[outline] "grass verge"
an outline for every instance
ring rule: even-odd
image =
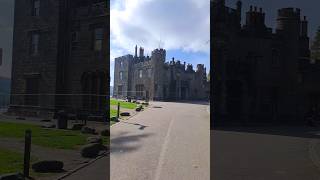
[[[120,101],[117,100],[113,98],[112,99],[111,97],[110,102],[111,107],[112,105],[117,106],[118,104],[118,102],[120,102],[120,108],[133,109],[135,109],[137,105],[135,103]]]
[[[17,152],[0,148],[0,174],[5,174],[17,172],[21,172],[23,168],[23,155]]]
[[[83,134],[79,131],[62,130],[54,129],[45,129],[40,127],[40,126],[28,124],[4,122],[0,122],[0,137],[11,138],[17,138],[23,140],[25,134],[25,130],[30,129],[32,132],[32,143],[40,146],[59,149],[77,149],[78,146],[86,144],[86,138],[89,136]]]

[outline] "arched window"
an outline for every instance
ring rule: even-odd
[[[139,78],[142,78],[143,76],[143,70],[139,70]]]
[[[121,80],[123,80],[123,74],[122,70],[119,74],[120,81]]]

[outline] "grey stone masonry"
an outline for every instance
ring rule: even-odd
[[[203,64],[198,64],[196,70],[194,70],[191,64],[186,65],[180,61],[175,61],[173,57],[172,61],[166,62],[166,49],[156,49],[152,51],[151,56],[144,56],[144,49],[140,47],[139,50],[139,57],[138,55],[136,46],[135,55],[127,55],[115,58],[114,79],[114,89],[113,96],[116,98],[129,98],[151,100],[169,100],[173,101],[184,100],[203,100],[209,98],[209,83],[207,80],[206,70]]]

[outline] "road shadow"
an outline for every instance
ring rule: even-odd
[[[120,135],[117,136],[119,137],[112,138],[112,136],[111,135],[110,148],[110,153],[113,153],[118,154],[131,152],[137,150],[142,146],[140,142],[142,141],[142,139],[146,138],[153,135],[152,133],[149,133],[137,135],[125,135],[128,133],[123,133]]]
[[[309,138],[313,138],[320,139],[320,127],[316,127],[298,126],[278,126],[250,127],[246,127],[234,126],[232,127],[216,127],[211,130],[211,134],[215,131],[227,131],[231,132],[250,133],[261,134],[272,135],[287,136],[294,137]]]
[[[138,126],[139,131],[140,130],[143,130],[149,126],[147,126],[137,123],[133,123],[121,121],[119,122],[122,123],[133,125]]]

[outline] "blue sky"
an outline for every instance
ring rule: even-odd
[[[167,61],[171,60],[173,56],[177,60],[184,62],[193,64],[195,70],[197,64],[205,64],[209,73],[210,67],[210,9],[209,0],[163,0],[159,1],[155,0],[111,0],[111,15],[110,30],[111,34],[110,70],[111,80],[110,85],[113,85],[114,67],[114,58],[120,56],[128,54],[134,54],[134,49],[135,45],[144,47],[145,51],[145,55],[150,55],[152,50],[159,47],[166,49],[167,53]]]

